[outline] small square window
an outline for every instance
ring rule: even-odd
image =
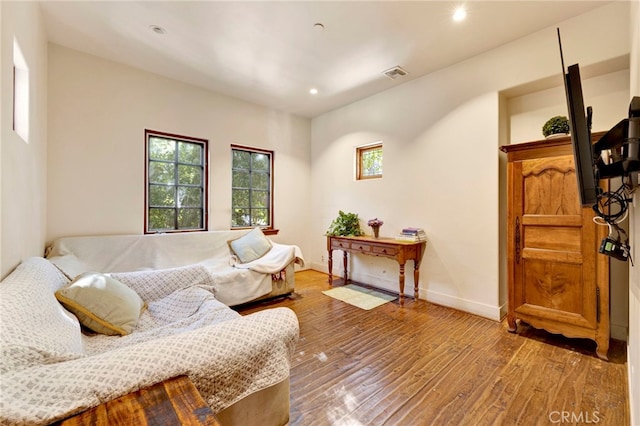
[[[356,180],[377,178],[381,178],[383,171],[383,147],[381,142],[374,144],[356,148]]]

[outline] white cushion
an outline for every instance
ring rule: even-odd
[[[234,254],[236,255],[240,263],[247,263],[258,259],[266,254],[271,249],[272,245],[271,241],[266,237],[260,228],[255,228],[241,237],[234,240],[229,241],[229,245]]]

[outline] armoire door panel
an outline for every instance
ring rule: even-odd
[[[581,241],[582,239],[581,228],[558,226],[528,226],[524,226],[523,248],[533,248],[574,252],[581,253]]]
[[[558,226],[577,227],[581,227],[583,224],[583,215],[523,215],[521,221],[523,225],[546,225],[553,224]]]
[[[565,252],[553,250],[530,248],[522,250],[522,259],[529,259],[545,261],[569,263],[583,265],[583,255],[579,252]]]
[[[572,166],[574,161],[571,155],[557,158],[560,167],[552,166],[550,159],[523,161],[522,183],[523,187],[523,214],[540,215],[580,215],[580,205],[578,201],[578,196],[575,171]]]
[[[523,303],[583,315],[583,289],[581,269],[581,265],[556,262],[525,259],[523,267]]]

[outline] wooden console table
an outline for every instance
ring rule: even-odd
[[[333,280],[332,271],[333,267],[332,254],[333,250],[340,250],[344,251],[343,265],[344,267],[344,281],[346,285],[348,280],[347,261],[347,252],[358,253],[394,259],[399,263],[399,301],[401,305],[404,301],[405,273],[405,264],[407,260],[414,260],[414,299],[418,301],[419,268],[426,246],[426,242],[404,242],[389,238],[358,237],[336,236],[327,236],[329,284],[333,286]]]
[[[123,396],[119,398],[109,401],[56,424],[60,426],[101,425],[127,425],[199,425],[220,426],[213,412],[187,376],[179,376]]]

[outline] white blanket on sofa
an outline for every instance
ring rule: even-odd
[[[108,273],[166,269],[196,264],[203,264],[212,276],[214,283],[214,293],[217,299],[230,307],[253,300],[272,291],[271,274],[279,272],[294,260],[303,266],[304,262],[300,249],[296,246],[273,243],[272,249],[260,259],[243,265],[234,262],[227,242],[243,235],[248,231],[218,231],[166,234],[68,237],[58,239],[48,248],[47,257],[70,277],[86,271]]]
[[[275,243],[272,243],[272,248],[263,256],[253,261],[245,263],[239,263],[235,256],[230,257],[232,266],[242,269],[249,269],[256,272],[270,274],[274,274],[280,271],[294,259],[302,266],[304,266],[304,261],[299,247],[294,245],[283,245]]]

